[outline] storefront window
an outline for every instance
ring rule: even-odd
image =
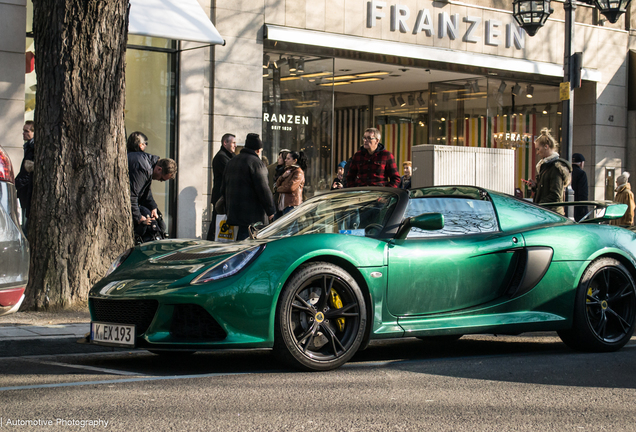
[[[263,71],[263,123],[262,138],[264,145],[263,157],[271,164],[276,164],[279,150],[286,149],[299,152],[303,151],[308,160],[308,167],[305,173],[305,197],[308,198],[322,191],[329,190],[335,166],[332,151],[333,87],[333,58],[305,57],[281,53],[269,52],[264,54]]]
[[[131,132],[140,131],[148,137],[148,146],[145,151],[163,158],[169,157],[175,159],[176,85],[176,49],[174,41],[164,39],[129,35],[126,57],[126,95],[125,124],[127,137]],[[169,233],[176,233],[176,227],[174,218],[176,214],[176,181],[163,182],[153,182],[152,186],[153,196],[166,221]]]
[[[146,149],[147,152],[163,157],[175,158],[176,88],[176,42],[164,39],[129,35],[127,52],[125,126],[127,135],[135,131],[141,131],[148,137],[149,145]],[[33,120],[34,116],[37,81],[34,65],[35,51],[32,31],[33,1],[27,1],[27,15],[25,89],[25,120]],[[164,216],[169,233],[176,232],[175,218],[176,212],[176,181],[162,183],[153,182],[153,196]]]
[[[382,142],[385,146],[394,156],[401,174],[404,161],[411,161],[411,150],[414,145],[429,144],[428,133],[428,109],[429,92],[427,87],[414,92],[374,96],[374,104],[375,124],[379,129],[382,135]]]
[[[307,175],[309,196],[328,188],[336,164],[351,157],[361,146],[360,138],[367,127],[378,127],[382,135],[382,143],[394,156],[401,172],[404,162],[412,159],[412,146],[424,144],[515,149],[515,186],[526,196],[531,195],[522,180],[535,176],[536,156],[532,143],[543,127],[550,128],[557,141],[561,140],[558,86],[455,73],[459,77],[448,81],[424,80],[431,74],[428,69],[407,68],[329,58],[304,57],[304,68],[297,69],[299,55],[279,52],[266,52],[264,57],[263,136],[269,163],[275,163],[279,149],[308,150],[311,166]],[[363,76],[377,76],[373,88],[355,87]],[[297,115],[300,120],[299,124],[294,123]]]

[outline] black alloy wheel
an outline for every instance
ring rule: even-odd
[[[558,332],[562,340],[569,346],[578,350],[601,352],[606,352],[618,350],[628,342],[633,334],[636,323],[636,285],[628,269],[616,259],[610,258],[602,258],[593,262],[584,273],[576,295],[574,317],[574,325],[572,329]]]
[[[279,303],[276,321],[275,350],[279,356],[296,368],[309,371],[323,371],[337,368],[349,360],[360,347],[366,326],[366,309],[363,295],[354,278],[341,268],[330,263],[318,262],[303,266],[286,284]]]

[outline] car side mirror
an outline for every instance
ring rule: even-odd
[[[412,228],[416,228],[430,231],[444,229],[444,216],[440,213],[425,213],[420,215],[408,218],[404,221],[396,236],[397,239],[405,239]]]

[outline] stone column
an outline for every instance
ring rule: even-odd
[[[226,42],[226,46],[216,46],[211,51],[209,74],[207,78],[206,89],[209,94],[209,133],[207,140],[209,152],[207,161],[209,182],[206,198],[209,207],[202,225],[207,228],[202,234],[206,236],[212,211],[209,201],[213,183],[212,166],[212,159],[220,147],[221,136],[226,133],[236,134],[237,146],[243,146],[247,133],[262,133],[262,81],[264,0],[248,0],[232,2],[218,0],[212,7],[212,15],[215,26]]]

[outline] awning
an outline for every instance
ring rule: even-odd
[[[135,35],[199,42],[210,44],[224,45],[225,42],[196,0],[130,0],[129,33]]]
[[[485,54],[391,41],[345,35],[266,24],[264,37],[268,40],[343,50],[427,60],[462,65],[473,66],[488,69],[495,69],[556,77],[563,77],[563,66],[559,64]],[[594,69],[583,68],[581,72],[583,79],[591,81],[600,82],[602,78],[601,72]]]

